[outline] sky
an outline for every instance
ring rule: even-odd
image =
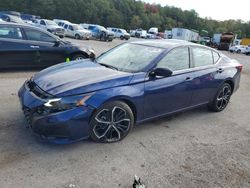
[[[167,5],[170,6],[174,6],[180,8],[184,10],[189,10],[194,9],[199,15],[201,18],[209,17],[213,19],[221,21],[231,19],[240,19],[244,21],[250,21],[250,1],[248,0],[239,0],[235,1],[223,0],[210,0],[206,1],[202,0],[141,0],[145,2],[160,4],[163,6]]]

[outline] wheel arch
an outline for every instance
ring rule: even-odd
[[[92,112],[91,117],[92,119],[92,117],[98,109],[99,108],[103,105],[110,102],[117,101],[123,102],[129,106],[132,111],[132,112],[134,116],[134,123],[136,123],[138,112],[137,108],[134,102],[129,97],[125,96],[116,96],[112,98],[108,98],[110,99],[104,101],[98,105],[99,106],[94,108],[96,109]]]
[[[74,52],[69,55],[70,57],[71,60],[75,55],[83,55],[87,58],[89,58],[89,54],[86,52],[81,51],[77,51],[75,52]]]
[[[234,90],[234,83],[231,79],[227,79],[224,83],[228,83],[231,87],[233,93]]]

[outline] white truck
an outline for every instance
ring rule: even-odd
[[[120,38],[122,40],[126,39],[127,40],[131,39],[130,38],[130,34],[128,33],[127,32],[125,29],[117,28],[109,27],[106,29],[114,33],[115,38]]]
[[[81,27],[80,25],[71,23],[65,23],[64,26],[65,32],[65,36],[72,37],[76,39],[84,39],[89,40],[91,37],[91,31],[88,30]]]
[[[33,21],[33,25],[39,27],[60,37],[61,38],[63,38],[65,35],[65,30],[61,27],[57,25],[54,21],[45,19],[41,19],[39,20],[35,20]]]
[[[198,42],[199,38],[199,34],[197,32],[189,30],[190,29],[180,28],[173,28],[172,31],[172,39],[176,39],[190,41]]]
[[[146,39],[147,38],[149,39],[153,39],[157,38],[158,30],[158,28],[157,27],[153,27],[149,29],[147,35]]]

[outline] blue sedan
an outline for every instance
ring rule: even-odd
[[[56,143],[68,143],[90,137],[95,141],[108,143],[122,140],[132,129],[134,125],[152,119],[201,106],[206,105],[213,111],[219,112],[225,109],[229,102],[231,95],[238,89],[242,67],[237,61],[230,59],[221,53],[211,48],[187,42],[175,40],[163,40],[157,41],[151,40],[126,43],[114,48],[94,59],[89,59],[56,65],[41,71],[25,82],[18,93],[23,111],[30,127],[34,133],[44,140]]]

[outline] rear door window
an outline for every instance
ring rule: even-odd
[[[20,28],[8,26],[5,26],[1,25],[0,28],[0,38],[18,39],[23,39],[22,33],[20,29]]]
[[[195,67],[199,67],[204,66],[213,65],[214,63],[212,52],[211,50],[205,48],[197,47],[193,47],[192,50],[193,54],[193,58]]]
[[[29,40],[35,41],[46,42],[55,42],[55,39],[49,35],[40,31],[34,30],[33,29],[29,29],[25,28],[24,30],[27,38]]]

